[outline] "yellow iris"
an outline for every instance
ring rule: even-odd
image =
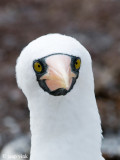
[[[79,59],[78,58],[75,62],[75,68],[78,69],[79,69],[81,64],[81,60]]]
[[[41,72],[42,70],[42,66],[39,62],[35,62],[34,64],[34,68],[36,72]]]

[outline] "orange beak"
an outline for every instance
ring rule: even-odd
[[[45,81],[48,88],[52,91],[57,90],[55,89],[63,88],[67,90],[69,90],[71,86],[72,82],[72,78],[77,76],[75,75],[76,74],[71,71],[71,65],[70,67],[71,61],[71,57],[66,55],[53,55],[51,56],[46,58],[46,62],[48,66],[48,68],[47,73],[40,78],[40,80],[47,80]]]

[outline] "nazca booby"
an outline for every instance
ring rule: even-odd
[[[18,85],[25,95],[27,99],[30,112],[31,145],[31,153],[30,160],[104,160],[101,153],[101,142],[102,136],[101,123],[96,102],[94,91],[94,81],[92,69],[92,63],[90,55],[88,51],[75,39],[71,37],[59,34],[49,34],[38,38],[29,43],[22,51],[17,61],[16,70],[16,76]]]

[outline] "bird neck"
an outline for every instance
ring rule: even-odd
[[[95,100],[94,93],[88,95],[84,91],[82,94],[77,96],[73,97],[74,94],[69,94],[65,96],[56,97],[50,96],[42,97],[38,98],[31,98],[29,102],[30,114],[30,121],[32,138],[31,141],[31,156],[30,160],[67,160],[71,160],[75,159],[78,160],[82,159],[87,160],[98,160],[96,159],[102,160],[100,148],[101,144],[101,131],[100,120]]]

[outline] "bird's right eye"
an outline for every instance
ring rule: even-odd
[[[33,66],[35,71],[38,72],[42,72],[42,66],[39,62],[35,62]]]

